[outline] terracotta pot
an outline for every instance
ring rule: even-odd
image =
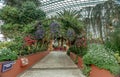
[[[115,76],[111,74],[108,70],[98,68],[97,66],[93,65],[91,66],[90,77],[115,77]]]
[[[24,71],[29,68],[34,64],[40,60],[44,57],[50,52],[48,51],[46,52],[41,52],[34,54],[26,56],[24,56],[28,59],[29,63],[29,64],[23,67],[21,67],[21,59],[20,58],[17,60],[16,60],[15,64],[14,64],[12,69],[5,72],[1,72],[2,64],[0,64],[0,77],[16,77],[16,76]]]
[[[79,68],[83,68],[83,61],[81,57],[78,57],[78,66]]]
[[[70,51],[70,56],[73,61],[75,61],[77,56],[77,55],[71,52]]]

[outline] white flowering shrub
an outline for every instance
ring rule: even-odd
[[[112,53],[110,53],[110,51],[105,49],[104,45],[94,44],[89,46],[89,51],[88,52],[83,58],[85,65],[91,65],[92,64],[98,66],[100,68],[102,68],[110,71],[111,73],[115,74],[115,75],[119,73],[120,69],[119,65],[116,59]]]

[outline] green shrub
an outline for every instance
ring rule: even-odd
[[[68,55],[70,55],[70,52],[76,53],[75,49],[75,45],[74,45],[70,46],[70,47],[67,52]]]
[[[117,53],[114,54],[118,62],[119,64],[120,62],[120,55]]]
[[[9,6],[5,6],[5,8],[4,6],[2,10],[1,8],[0,14],[0,18],[3,20],[4,20],[5,23],[14,23],[19,21],[17,21],[19,17],[19,10],[17,8]]]
[[[35,5],[39,7],[41,3],[39,0],[4,0],[4,3],[7,5],[20,8],[23,3],[27,1],[31,1],[35,3]]]
[[[120,70],[119,71],[120,68],[116,59],[112,53],[109,52],[111,52],[109,49],[109,51],[105,49],[104,45],[94,44],[93,44],[89,46],[89,50],[87,54],[83,57],[83,60],[86,65],[89,65],[93,64],[99,67],[100,68],[102,68],[108,70],[112,73],[116,75],[117,74],[118,74]]]
[[[88,77],[89,77],[89,73],[91,70],[92,69],[88,66],[84,65],[84,69],[81,71],[83,71],[83,75],[84,74]]]
[[[16,52],[12,51],[11,50],[7,48],[2,48],[4,49],[0,49],[0,61],[12,61],[17,59],[17,57],[18,57]]]
[[[42,45],[38,50],[39,52],[44,51],[48,50],[47,49],[47,45]]]
[[[120,40],[120,29],[115,29],[114,32],[111,33],[109,39],[106,39],[105,44],[106,48],[110,48],[111,49],[115,52],[119,51],[118,52],[120,56],[120,42],[119,44]]]
[[[5,24],[1,26],[1,30],[4,35],[5,36],[9,38],[14,38],[14,37],[23,35],[22,28],[23,25],[17,24],[7,23],[9,24]]]
[[[27,24],[36,20],[38,20],[38,19],[44,19],[46,15],[45,12],[43,12],[41,9],[38,9],[36,6],[34,2],[31,2],[31,1],[27,1],[23,3],[20,10],[20,13],[19,16],[20,18],[19,18],[20,23],[22,23],[22,24]],[[37,9],[36,9],[37,8]]]
[[[11,23],[5,24],[1,26],[2,30],[1,30],[4,35],[9,38],[13,38],[12,39],[17,37],[20,36],[24,37],[26,35],[30,34],[34,34],[35,30],[35,25],[34,27],[35,23],[36,22],[30,22],[32,23],[21,25],[23,24],[13,24]]]
[[[79,47],[77,47],[74,45],[72,46],[68,49],[67,53],[69,56],[71,51],[72,52],[76,54],[77,54],[77,55],[82,57],[83,56],[87,53],[87,48],[84,48],[86,49]]]
[[[38,9],[34,2],[30,1],[27,1],[23,3],[19,8],[15,7],[9,6],[8,5],[2,8],[0,12],[0,16],[1,20],[2,20],[6,23],[4,24],[8,23],[17,24],[15,23],[20,24],[28,24],[29,23],[40,19],[40,20],[45,18],[46,16],[45,12],[44,12],[40,9]]]
[[[0,42],[0,49],[1,49],[10,45],[12,43],[10,42],[6,42],[8,41],[4,42]]]

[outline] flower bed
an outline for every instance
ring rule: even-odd
[[[32,55],[25,56],[28,60],[29,61],[28,64],[29,65],[23,66],[22,67],[21,60],[22,57],[15,61],[15,63],[12,68],[12,69],[5,72],[0,72],[0,77],[16,77],[16,76],[24,71],[29,68],[38,61],[40,60],[48,54],[49,54],[49,51],[45,51],[47,52],[41,52],[34,54],[30,54]],[[2,61],[0,64],[0,71],[2,68]]]
[[[112,74],[111,73],[111,72],[107,70],[98,68],[97,66],[93,65],[89,68],[91,68],[89,75],[89,77],[116,77]],[[84,69],[83,59],[80,57],[78,57],[78,59],[77,56],[77,55],[71,52],[70,53],[70,57],[74,62],[76,59],[76,57],[77,59],[77,65],[81,70],[81,68]]]

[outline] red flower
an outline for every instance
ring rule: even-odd
[[[32,39],[32,37],[31,36],[27,36],[24,38],[25,44],[26,46],[30,46],[36,43],[37,41]]]

